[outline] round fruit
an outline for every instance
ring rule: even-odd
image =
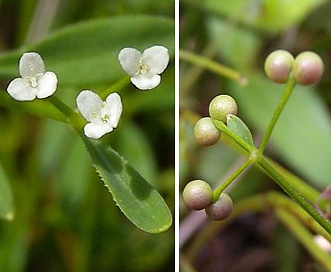
[[[287,51],[283,50],[276,50],[269,54],[265,62],[265,72],[269,79],[274,82],[277,83],[286,83],[288,80],[292,69],[292,65],[294,60],[293,56]]]
[[[228,114],[231,114],[236,115],[238,110],[238,107],[236,102],[231,96],[227,95],[219,95],[212,99],[212,100],[209,105],[209,114],[212,118],[223,122],[226,123],[226,118]]]
[[[225,193],[221,193],[217,201],[216,201],[205,208],[205,211],[209,218],[213,220],[222,220],[230,216],[231,213],[233,209],[233,204],[232,200],[229,195]]]
[[[213,120],[209,117],[206,117],[202,118],[195,124],[194,129],[194,136],[197,142],[201,145],[209,146],[214,144],[218,142],[221,135],[221,131],[216,128],[213,123]]]
[[[183,191],[183,197],[185,204],[189,207],[194,210],[201,210],[205,208],[211,203],[212,199],[212,195],[213,191],[210,185],[206,182],[202,180],[193,180],[186,185]]]
[[[310,85],[315,83],[319,81],[321,78],[323,74],[324,70],[324,65],[320,57],[320,56],[313,52],[309,51],[307,51],[300,53],[295,59],[293,65],[293,75],[296,81],[301,85]]]

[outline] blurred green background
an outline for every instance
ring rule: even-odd
[[[297,86],[271,137],[265,153],[320,191],[330,184],[331,140],[330,90],[331,26],[331,2],[320,0],[247,0],[218,1],[214,0],[181,0],[180,5],[180,48],[214,60],[236,70],[247,78],[248,84],[244,86],[237,82],[218,75],[182,60],[180,66],[180,186],[183,190],[186,183],[193,179],[204,179],[215,187],[239,166],[243,159],[242,155],[228,137],[222,137],[220,143],[212,147],[198,147],[193,137],[193,126],[200,117],[208,115],[208,105],[212,98],[219,94],[228,94],[234,97],[238,104],[239,116],[252,130],[256,144],[258,144],[284,89],[284,85],[277,85],[268,80],[263,72],[264,60],[271,51],[278,49],[284,49],[289,51],[295,56],[302,51],[309,50],[317,52],[321,57],[325,65],[325,74],[318,84],[308,87]],[[193,256],[190,243],[203,228],[208,228],[210,222],[204,222],[204,213],[190,212],[181,201],[180,209],[181,219],[180,230],[182,251],[181,258],[182,271],[324,271],[321,267],[309,258],[304,250],[293,237],[275,218],[272,212],[265,215],[250,213],[229,226],[226,230],[217,232],[215,228],[211,239],[195,241],[200,247]],[[253,167],[229,190],[235,204],[252,195],[279,189],[269,178]]]
[[[100,92],[126,75],[118,65],[117,54],[121,48],[129,46],[142,50],[155,44],[160,44],[168,47],[171,60],[159,86],[151,91],[142,92],[129,85],[121,91],[124,109],[119,127],[101,140],[110,145],[127,159],[164,197],[172,212],[174,211],[174,21],[174,1],[99,0],[95,1],[77,0],[64,1],[60,0],[0,0],[0,87],[2,100],[0,108],[0,161],[2,168],[0,177],[7,180],[12,191],[15,215],[13,222],[0,221],[0,271],[174,271],[174,227],[161,234],[147,234],[136,228],[116,207],[111,196],[95,172],[81,139],[64,124],[34,116],[33,111],[6,98],[5,88],[11,79],[18,76],[18,57],[26,50],[36,50],[42,54],[46,68],[58,74],[59,86],[55,95],[71,106],[75,107],[75,98],[80,90],[87,89]],[[140,29],[132,34],[130,29]],[[119,39],[111,40],[113,36]]]

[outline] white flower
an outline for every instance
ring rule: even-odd
[[[122,111],[122,105],[120,96],[116,93],[111,93],[104,102],[98,95],[93,92],[89,90],[83,90],[76,99],[78,109],[82,115],[89,123],[86,124],[84,128],[84,133],[88,138],[98,139],[105,134],[110,132],[117,127]]]
[[[118,56],[119,61],[122,67],[131,77],[131,81],[138,89],[145,90],[154,88],[160,83],[161,79],[160,75],[166,68],[169,62],[169,58],[168,49],[162,46],[152,46],[144,51],[142,54],[137,50],[133,48],[125,48],[121,50]]]
[[[57,85],[58,80],[56,74],[52,72],[46,72],[43,60],[39,54],[35,52],[31,52],[29,53],[24,53],[20,59],[19,64],[19,72],[22,78],[16,78],[11,81],[7,88],[7,91],[12,98],[19,101],[30,101],[36,98],[45,98],[50,96],[56,91]]]

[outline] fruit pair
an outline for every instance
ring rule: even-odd
[[[202,180],[194,180],[189,182],[184,189],[183,193],[183,197],[185,204],[189,207],[194,210],[200,210],[204,209],[209,218],[213,220],[222,220],[228,217],[231,213],[233,209],[233,204],[232,200],[229,195],[225,193],[221,193],[216,201],[212,202],[213,196],[213,191],[210,185],[206,182]]]
[[[313,84],[319,81],[323,75],[324,67],[323,63],[320,57],[315,53],[310,51],[306,51],[299,54],[295,59],[288,51],[282,50],[277,50],[269,54],[265,62],[265,72],[269,79],[276,83],[285,83],[289,80],[291,73],[297,83],[304,86]]]
[[[228,115],[231,114],[236,115],[238,109],[236,101],[230,96],[226,95],[218,95],[210,102],[209,107],[209,113],[210,117],[204,117],[199,120],[195,125],[194,130],[194,136],[197,142],[201,145],[209,146],[217,143],[222,133],[215,127],[213,123],[213,119],[221,121],[225,123]]]

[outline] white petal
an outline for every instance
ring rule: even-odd
[[[131,81],[137,88],[141,90],[145,90],[152,89],[159,85],[161,78],[159,75],[155,75],[151,77],[146,77],[148,76],[144,75],[139,74],[139,75],[132,77],[131,76]]]
[[[22,78],[28,77],[29,78],[35,77],[39,74],[43,74],[45,72],[45,68],[44,63],[41,57],[38,53],[34,52],[29,52],[31,53],[24,53],[20,59],[19,64],[19,71]]]
[[[122,105],[120,96],[116,93],[111,93],[106,99],[105,107],[104,109],[107,113],[109,117],[108,123],[114,128],[116,128],[118,124],[122,111]]]
[[[154,46],[145,50],[142,55],[141,62],[145,64],[149,67],[149,73],[157,74],[161,74],[166,68],[169,62],[169,58],[168,49],[162,46]]]
[[[103,104],[102,100],[98,95],[93,92],[89,90],[84,90],[77,96],[76,100],[77,106],[82,115],[87,121],[91,121],[96,118],[101,118],[101,108]]]
[[[18,101],[30,101],[36,98],[37,88],[34,88],[29,85],[26,81],[21,78],[17,78],[13,80],[12,80],[8,86],[7,91],[11,97]]]
[[[123,69],[124,70],[131,76],[135,75],[139,69],[141,54],[139,51],[133,48],[124,48],[119,52],[118,59]]]
[[[89,123],[84,126],[84,133],[87,137],[95,139],[99,139],[100,138],[107,133],[111,132],[114,129],[107,123]]]
[[[53,95],[56,90],[58,80],[56,74],[52,72],[46,72],[46,73],[38,77],[37,97],[40,98],[45,98],[50,96]]]

